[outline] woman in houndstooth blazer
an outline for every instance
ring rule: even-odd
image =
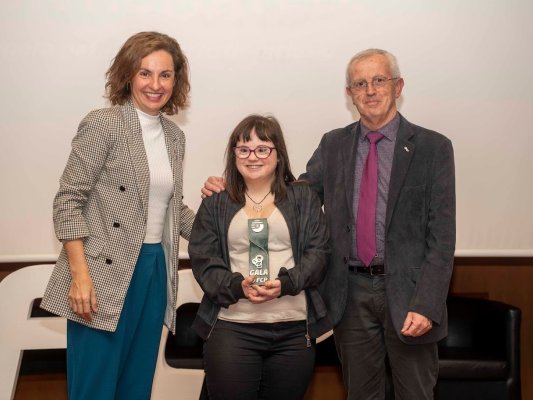
[[[162,325],[174,331],[179,235],[189,238],[195,213],[182,203],[182,167],[185,145],[184,133],[161,113],[174,114],[187,105],[189,89],[187,60],[176,41],[169,36],[155,32],[141,32],[129,38],[118,53],[107,73],[106,90],[112,107],[91,112],[81,121],[54,203],[54,223],[57,237],[64,245],[43,298],[42,307],[67,319],[67,358],[69,399],[146,399],[150,396]]]

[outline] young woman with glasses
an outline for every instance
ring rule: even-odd
[[[317,290],[326,270],[326,260],[329,252],[326,226],[318,197],[304,182],[296,182],[291,170],[281,128],[275,118],[252,115],[240,122],[231,134],[227,148],[225,174],[226,190],[203,200],[194,223],[189,244],[189,254],[194,275],[205,293],[194,323],[195,330],[205,339],[204,354],[207,387],[210,399],[302,399],[313,372],[315,353],[315,338],[330,329],[324,303]]]

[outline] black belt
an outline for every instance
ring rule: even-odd
[[[381,276],[385,275],[385,270],[384,265],[372,265],[368,267],[361,266],[349,265],[348,267],[350,272],[354,272],[368,274],[374,276]]]

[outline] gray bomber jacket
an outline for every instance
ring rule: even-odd
[[[308,311],[308,333],[313,339],[332,329],[324,303],[317,287],[325,276],[329,254],[328,232],[318,196],[303,182],[288,184],[286,198],[275,203],[287,223],[291,240],[295,266],[288,269],[282,266],[278,278],[281,282],[281,295],[296,295],[305,289]],[[194,322],[193,327],[202,338],[207,339],[216,322],[221,307],[227,307],[245,297],[240,283],[244,278],[241,273],[232,272],[229,260],[227,237],[229,226],[233,216],[245,205],[232,201],[226,192],[221,192],[203,200],[194,222],[188,248],[193,274],[205,293]]]

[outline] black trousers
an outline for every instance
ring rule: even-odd
[[[312,376],[315,356],[315,341],[308,342],[306,338],[306,321],[271,323],[237,323],[219,320],[204,345],[204,366],[206,374],[206,381],[210,400],[250,400],[254,399],[270,400],[295,400],[302,399]]]
[[[390,362],[395,395],[396,400],[433,400],[433,391],[438,375],[438,352],[436,343],[411,345],[402,342],[395,331],[388,310],[385,289],[385,278],[354,273],[349,274],[349,292],[346,309],[341,321],[334,329],[335,344],[342,364],[343,376],[349,400],[385,400],[385,384],[386,380],[385,357],[388,356]]]

